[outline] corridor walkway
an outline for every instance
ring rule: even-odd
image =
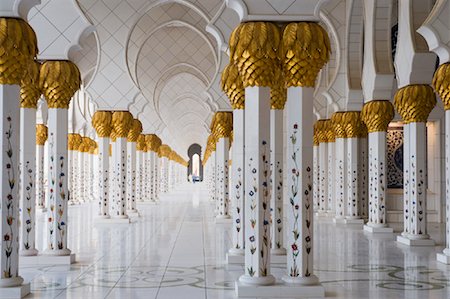
[[[80,299],[103,298],[211,299],[234,298],[234,282],[243,272],[243,266],[228,266],[224,263],[226,250],[231,247],[230,224],[214,224],[213,205],[207,199],[206,187],[201,184],[183,186],[176,191],[162,197],[159,205],[137,204],[142,216],[131,225],[115,226],[93,225],[95,206],[89,203],[70,207],[69,248],[77,254],[77,263],[71,266],[20,267],[21,275],[31,282],[32,294],[28,298],[67,298]],[[361,229],[335,226],[331,223],[316,222],[315,259],[316,272],[327,291],[327,298],[437,298],[450,298],[450,267],[435,262],[435,253],[441,249],[426,248],[420,249],[397,246],[393,236],[389,239],[377,239],[366,237]],[[272,267],[273,274],[279,279],[284,273],[284,265],[279,264]],[[432,237],[442,244],[438,227],[433,227],[431,231]],[[41,234],[44,216],[40,214],[38,228]],[[40,250],[44,244],[38,244]]]

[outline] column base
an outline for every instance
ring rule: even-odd
[[[237,283],[241,283],[244,286],[249,286],[256,287],[273,285],[275,282],[275,277],[272,275],[265,276],[261,277],[252,277],[248,275],[244,274],[238,279]]]
[[[336,224],[344,224],[345,222],[345,218],[343,217],[336,217],[336,215],[333,219],[333,223]]]
[[[128,224],[131,222],[130,219],[131,218],[96,218],[94,221],[95,224]]]
[[[272,248],[270,252],[271,252],[271,256],[284,256],[285,258],[286,254],[286,249],[284,248],[278,248],[274,249]]]
[[[138,210],[128,210],[127,213],[128,216],[132,218],[136,218],[140,217],[140,212],[139,214]]]
[[[28,282],[14,287],[0,287],[0,298],[11,299],[20,299],[26,297],[29,293],[30,295],[30,283]]]
[[[73,252],[68,255],[53,255],[49,254],[33,256],[21,256],[19,259],[19,265],[22,266],[46,265],[70,265],[76,262],[76,256]],[[4,298],[2,297],[0,296],[0,298]]]
[[[47,208],[43,207],[37,207],[36,211],[39,213],[43,213],[47,212]]]
[[[19,255],[22,257],[31,256],[37,256],[38,254],[38,250],[36,249],[31,249],[27,250],[23,250],[19,251]]]
[[[325,298],[325,290],[323,286],[319,284],[317,285],[312,285],[290,284],[277,282],[276,284],[267,286],[253,285],[245,284],[239,281],[236,281],[235,286],[236,295],[240,298],[250,297],[251,298],[279,298],[280,294],[283,294],[283,297],[288,298]]]
[[[365,232],[372,233],[393,233],[393,228],[387,227],[375,227],[368,225],[364,225],[363,229],[364,229]]]
[[[397,237],[396,241],[400,243],[401,244],[409,246],[435,246],[435,241],[431,239],[428,238],[424,239],[412,239],[408,237],[404,236],[397,236]]]
[[[318,217],[328,217],[328,213],[326,211],[322,211],[320,210],[318,211],[314,214]]]
[[[363,219],[359,219],[355,218],[356,219],[345,219],[344,222],[346,224],[364,224],[364,220]]]
[[[444,249],[444,253],[437,253],[437,261],[444,264],[449,265],[450,265],[450,255],[447,255]]]
[[[217,215],[215,218],[215,223],[218,224],[225,224],[232,223],[232,219],[231,216],[227,215]]]

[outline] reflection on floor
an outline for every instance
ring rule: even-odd
[[[93,220],[96,205],[92,203],[70,207],[69,246],[77,255],[78,262],[71,266],[20,267],[21,275],[31,282],[33,294],[26,298],[60,298],[89,299],[93,298],[198,299],[206,298],[210,299],[235,298],[233,286],[235,281],[243,272],[243,266],[228,266],[224,264],[225,254],[230,246],[231,238],[229,225],[214,224],[212,203],[207,200],[207,193],[202,184],[182,186],[176,191],[163,197],[158,205],[138,205],[142,217],[131,225],[93,226]],[[436,263],[434,254],[443,247],[414,249],[396,245],[393,235],[387,239],[370,237],[364,234],[361,229],[334,225],[330,222],[322,220],[315,223],[315,270],[326,289],[328,298],[400,298],[405,299],[450,298],[450,267]],[[285,273],[284,265],[279,264],[272,267],[272,271],[279,279]],[[442,245],[442,228],[434,227],[430,233]],[[44,234],[42,227],[44,218],[41,214],[38,229]]]

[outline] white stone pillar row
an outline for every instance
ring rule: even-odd
[[[427,164],[426,166],[427,156],[426,123],[429,115],[436,104],[436,96],[431,86],[424,84],[415,84],[403,87],[398,90],[394,99],[394,104],[395,108],[402,118],[404,122],[404,126],[408,133],[408,139],[405,139],[404,146],[409,148],[404,152],[409,155],[404,161],[405,168],[404,173],[408,172],[408,179],[407,184],[408,194],[404,194],[404,210],[405,214],[404,218],[407,222],[404,233],[397,237],[397,241],[403,244],[411,246],[434,246],[435,242],[431,239],[427,232]]]
[[[158,164],[158,155],[159,149],[162,144],[161,139],[157,135],[153,134],[148,134],[145,139],[149,157],[149,161],[148,178],[147,183],[149,187],[149,200],[154,202],[158,199],[157,190],[158,182],[157,178],[158,169],[159,171]]]
[[[89,163],[91,167],[89,174],[90,179],[89,182],[89,197],[90,201],[95,201],[95,195],[97,191],[96,189],[97,185],[95,181],[96,177],[96,173],[98,173],[98,165],[96,157],[98,154],[98,145],[96,141],[92,139],[91,140],[91,146],[89,152]]]
[[[37,209],[46,212],[45,198],[44,177],[44,149],[48,136],[48,128],[43,124],[37,124],[36,127],[36,191]]]
[[[146,148],[145,136],[144,134],[140,134],[136,143],[136,196],[135,194],[136,201],[143,202],[144,200],[143,194],[144,174],[144,164],[143,157],[144,151]]]
[[[334,165],[335,169],[335,193],[334,197],[336,202],[335,205],[335,215],[333,219],[333,223],[344,223],[345,218],[346,214],[346,206],[347,184],[347,147],[345,127],[344,120],[343,120],[345,112],[335,112],[332,116],[331,120],[335,135],[335,153],[336,153]]]
[[[446,205],[446,214],[445,247],[442,253],[437,253],[437,260],[442,263],[446,264],[450,264],[450,91],[450,64],[449,62],[441,64],[434,75],[432,85],[444,104],[445,114],[445,179],[446,177],[445,185],[446,191],[445,195]]]
[[[287,90],[284,85],[284,79],[280,70],[275,86],[271,88],[270,133],[270,150],[271,180],[271,200],[270,204],[271,214],[271,251],[272,255],[286,255],[286,250],[284,247],[284,227],[283,229],[284,213],[283,209],[284,203],[284,199],[283,195],[284,187],[284,181],[283,183],[284,174],[283,170],[284,166],[284,139],[283,141],[284,133],[283,129],[284,117],[284,109],[287,98]]]
[[[174,166],[175,162],[173,161],[173,157],[172,153],[173,153],[172,151],[168,158],[168,178],[167,183],[168,187],[167,188],[169,192],[173,190],[174,184]]]
[[[347,166],[346,170],[347,174],[346,178],[347,182],[346,189],[347,189],[346,200],[347,201],[345,223],[348,224],[364,224],[364,220],[361,218],[359,210],[360,206],[360,194],[359,190],[360,186],[360,173],[359,173],[361,165],[360,152],[360,136],[363,125],[361,120],[360,111],[349,111],[344,113],[343,122],[346,134],[347,150]]]
[[[48,197],[47,232],[48,242],[45,254],[55,256],[69,256],[71,253],[67,246],[68,224],[68,191],[67,185],[68,163],[68,149],[67,145],[68,123],[68,108],[71,98],[80,86],[80,74],[76,65],[69,61],[46,61],[41,65],[40,84],[44,95],[48,105],[48,131],[49,135],[48,144],[48,178],[49,182],[47,196]]]
[[[149,165],[150,153],[149,155],[150,150],[148,145],[147,142],[148,134],[145,134],[145,142],[146,144],[144,148],[143,155],[143,179],[142,177],[143,182],[142,191],[143,201],[148,202],[150,201],[150,195],[149,197],[150,189],[149,182],[151,178],[150,175],[151,170],[149,166],[151,165]]]
[[[111,217],[119,219],[127,219],[128,217],[126,212],[127,200],[126,196],[127,174],[127,137],[133,121],[133,117],[131,113],[127,111],[114,111],[112,114],[112,120],[113,134],[116,139],[113,145],[113,175],[115,178],[113,182],[112,191],[114,195],[114,199],[112,203],[112,213]]]
[[[318,216],[326,216],[328,209],[328,147],[327,130],[330,130],[330,120],[326,119],[322,119],[317,121],[314,126],[317,136],[317,140],[319,144],[318,149],[318,188],[318,197],[319,205]]]
[[[19,298],[27,295],[30,290],[29,283],[22,285],[24,279],[19,276],[19,195],[18,184],[19,180],[18,167],[19,160],[20,120],[19,106],[21,81],[27,73],[28,64],[32,64],[37,54],[37,44],[36,37],[32,29],[24,20],[17,18],[6,18],[0,17],[0,30],[3,34],[0,44],[0,53],[7,53],[0,56],[0,64],[2,68],[0,75],[0,99],[1,131],[0,146],[1,150],[0,157],[1,161],[0,165],[1,169],[0,174],[1,185],[0,192],[0,234],[1,238],[0,242],[0,297],[13,293]]]
[[[35,243],[36,231],[35,232],[36,222],[36,195],[35,190],[36,160],[36,130],[36,116],[37,102],[41,94],[39,87],[39,72],[40,64],[34,61],[28,65],[26,75],[22,78],[20,94],[20,135],[19,158],[19,182],[20,214],[20,255],[25,256],[33,256],[38,254]]]
[[[87,189],[88,179],[87,175],[89,170],[88,159],[88,153],[90,145],[90,137],[82,137],[82,142],[78,149],[78,168],[79,174],[77,177],[79,182],[77,188],[78,186],[77,195],[77,202],[82,203],[87,202],[88,198],[88,194],[86,193]]]
[[[136,155],[136,144],[139,137],[142,131],[142,123],[137,119],[133,119],[132,122],[131,127],[128,133],[127,140],[127,183],[126,187],[127,205],[127,213],[128,215],[137,213],[136,204]]]
[[[211,130],[216,142],[216,168],[217,174],[216,179],[217,197],[216,201],[217,205],[217,211],[216,220],[223,219],[230,219],[229,210],[229,159],[230,139],[233,126],[233,117],[232,112],[216,112],[211,124]]]
[[[368,190],[369,198],[369,218],[367,223],[364,227],[365,231],[373,233],[392,233],[393,229],[387,226],[386,219],[386,194],[387,184],[386,141],[387,129],[390,122],[394,116],[394,109],[390,101],[386,100],[372,100],[365,103],[362,110],[361,115],[363,121],[366,125],[368,130],[368,176],[369,186]]]
[[[110,186],[109,182],[110,178],[110,165],[109,161],[110,151],[110,137],[112,130],[112,111],[96,111],[93,116],[92,121],[92,125],[96,131],[98,138],[98,153],[97,157],[98,171],[97,176],[98,194],[96,194],[96,198],[98,205],[98,218],[108,219],[110,218],[109,207],[110,206],[109,199]]]
[[[358,170],[359,180],[359,185],[358,189],[359,197],[359,205],[358,210],[359,214],[362,219],[367,220],[368,218],[368,143],[367,136],[368,134],[366,125],[362,121],[361,126],[359,133],[359,161],[360,165]]]
[[[279,55],[282,60],[285,82],[288,89],[286,108],[287,114],[287,169],[290,175],[287,188],[290,206],[290,210],[287,214],[288,232],[287,273],[282,279],[287,283],[302,286],[315,286],[306,290],[316,293],[310,297],[318,296],[324,296],[324,290],[314,272],[313,259],[314,254],[313,247],[314,238],[312,189],[313,137],[313,115],[314,87],[317,76],[321,68],[327,63],[330,53],[330,43],[327,32],[317,23],[299,22],[301,23],[291,23],[284,27],[281,47],[282,51]],[[311,39],[297,39],[307,32],[311,33]],[[310,40],[315,40],[309,45],[304,43]]]

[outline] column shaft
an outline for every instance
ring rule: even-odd
[[[143,200],[143,194],[142,192],[144,180],[143,179],[144,176],[143,153],[142,151],[137,151],[136,156],[136,200],[142,202]]]
[[[359,206],[358,210],[361,218],[366,219],[368,218],[368,148],[367,137],[360,137],[359,149],[360,153],[359,157],[360,163],[360,167],[358,168],[359,178],[359,186],[358,190],[359,194],[359,202],[358,200]]]
[[[271,121],[270,124],[270,143],[271,151],[270,155],[271,167],[271,190],[272,188],[271,197],[271,217],[272,221],[271,228],[271,241],[272,254],[282,255],[286,254],[283,242],[283,237],[284,233],[283,226],[283,149],[284,151],[283,142],[283,115],[284,111],[282,110],[271,109],[270,114]]]
[[[358,208],[359,208],[359,164],[359,156],[360,152],[359,145],[359,138],[355,137],[345,139],[347,142],[347,200],[347,212],[346,219],[360,219]]]
[[[327,212],[329,208],[328,205],[328,148],[328,143],[323,142],[319,144],[319,161],[318,159],[319,167],[319,211],[321,215]]]
[[[312,172],[313,154],[312,150],[313,142],[313,88],[297,87],[290,87],[288,90],[288,96],[286,105],[287,117],[287,132],[288,136],[287,155],[287,169],[289,170],[290,178],[288,182],[288,194],[290,206],[290,210],[287,214],[288,224],[287,233],[289,246],[287,249],[287,275],[282,279],[290,283],[314,284],[318,283],[318,279],[313,273],[313,211]]]
[[[346,189],[347,176],[346,159],[346,138],[336,138],[335,145],[336,156],[335,165],[335,184],[336,188],[335,190],[336,208],[335,220],[340,220],[345,217],[346,199],[347,190]]]
[[[229,172],[228,168],[229,158],[229,138],[219,138],[216,148],[217,158],[216,162],[217,166],[217,186],[218,200],[217,198],[218,206],[218,213],[217,218],[229,218]]]
[[[48,190],[47,194],[48,198],[48,213],[47,217],[48,239],[48,246],[45,254],[54,255],[69,255],[71,251],[67,248],[68,202],[67,196],[68,192],[67,185],[67,173],[68,169],[67,160],[68,153],[67,146],[68,120],[68,113],[67,109],[53,108],[48,109],[48,129],[49,133],[48,146]]]
[[[245,253],[245,273],[240,279],[242,282],[265,285],[274,283],[275,279],[270,273],[270,188],[270,88],[266,87],[247,87],[245,90],[245,119],[252,119],[252,121],[245,124],[245,157],[246,161],[245,176],[245,184],[246,188],[245,197],[245,234],[246,238]]]
[[[98,161],[98,187],[99,185],[98,194],[98,204],[99,208],[98,215],[101,218],[110,218],[109,209],[109,192],[110,188],[109,179],[110,174],[109,169],[110,169],[109,160],[110,139],[107,137],[98,137],[98,153],[97,157]]]
[[[127,142],[127,190],[126,188],[127,194],[127,208],[128,212],[136,212],[136,196],[135,198],[136,190],[136,142]]]
[[[124,219],[128,218],[126,211],[126,181],[127,177],[126,173],[127,165],[126,155],[127,147],[127,138],[122,137],[118,137],[113,145],[113,174],[114,178],[113,191],[114,196],[113,205],[113,212],[112,217]]]
[[[36,145],[36,188],[37,208],[39,209],[43,209],[46,207],[45,202],[45,198],[44,177],[44,145]]]
[[[334,216],[335,214],[336,205],[335,192],[336,187],[335,178],[336,171],[335,170],[336,153],[335,148],[335,142],[328,142],[327,145],[328,152],[327,154],[328,164],[327,195],[327,199],[328,203],[327,210],[327,214]]]
[[[20,218],[21,234],[20,251],[20,255],[30,256],[31,255],[37,255],[38,251],[36,249],[35,242],[36,210],[35,176],[36,166],[36,112],[36,108],[20,108],[20,146],[19,151],[20,155],[19,160],[20,173],[19,183],[19,193],[21,209]]]

